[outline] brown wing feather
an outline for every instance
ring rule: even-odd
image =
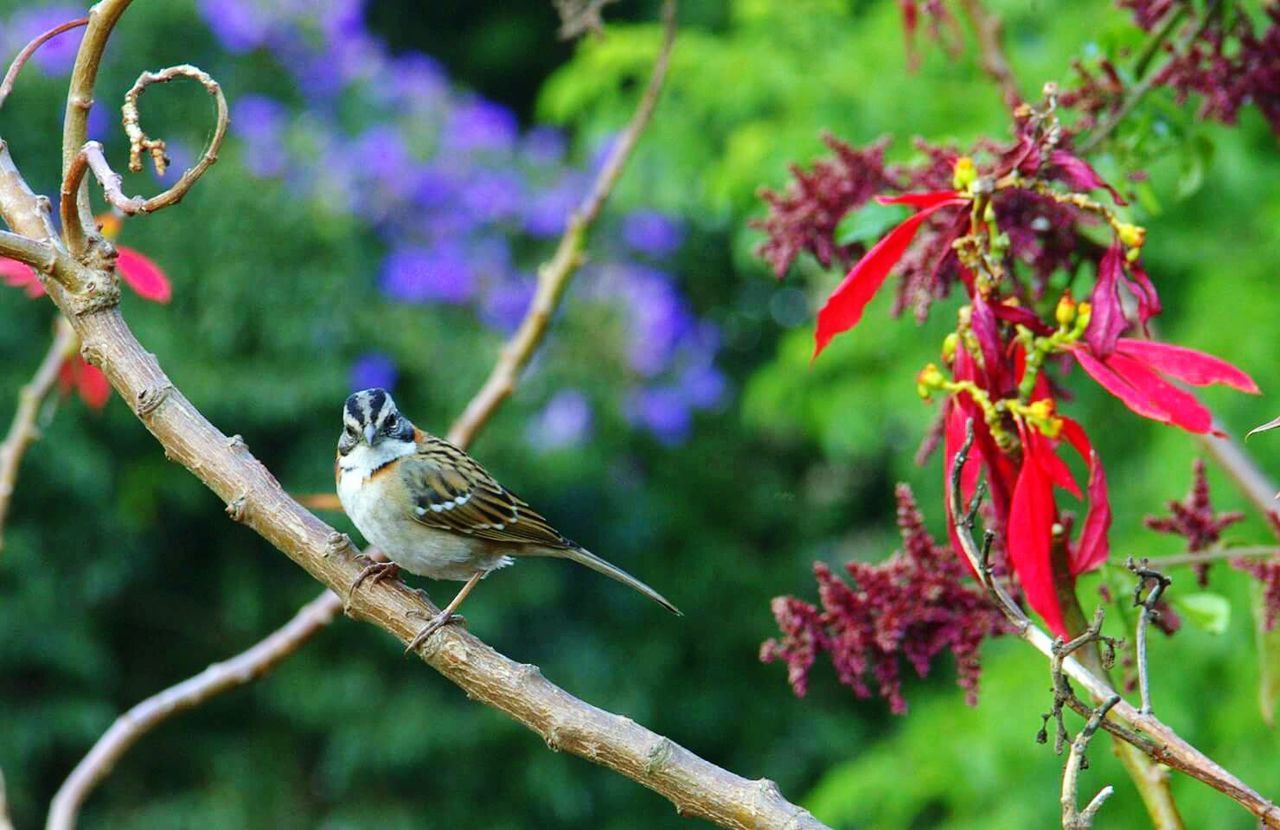
[[[461,450],[441,439],[422,433],[419,437],[417,454],[402,459],[399,464],[400,474],[413,500],[414,518],[425,526],[496,542],[517,545],[534,545],[558,548],[577,548],[525,502],[497,482],[473,459]]]

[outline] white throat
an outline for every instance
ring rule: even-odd
[[[348,474],[353,474],[361,481],[365,480],[375,471],[393,461],[416,452],[416,445],[414,441],[383,439],[373,446],[363,443],[359,444],[339,460],[339,466],[346,478]]]

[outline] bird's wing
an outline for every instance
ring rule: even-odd
[[[414,519],[429,527],[501,543],[566,548],[576,547],[525,502],[501,485],[467,454],[446,441],[424,433],[419,436],[417,453],[402,459],[398,466],[402,480],[410,494]]]

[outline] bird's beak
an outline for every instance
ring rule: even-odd
[[[372,446],[376,433],[376,426],[371,424],[364,427],[364,436],[367,444]]]

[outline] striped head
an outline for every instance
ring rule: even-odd
[[[382,388],[372,388],[357,392],[348,397],[344,406],[343,419],[344,430],[338,442],[338,454],[346,457],[354,448],[363,445],[373,450],[385,441],[394,444],[413,443],[415,439],[415,429],[413,424],[400,414],[391,396]]]

